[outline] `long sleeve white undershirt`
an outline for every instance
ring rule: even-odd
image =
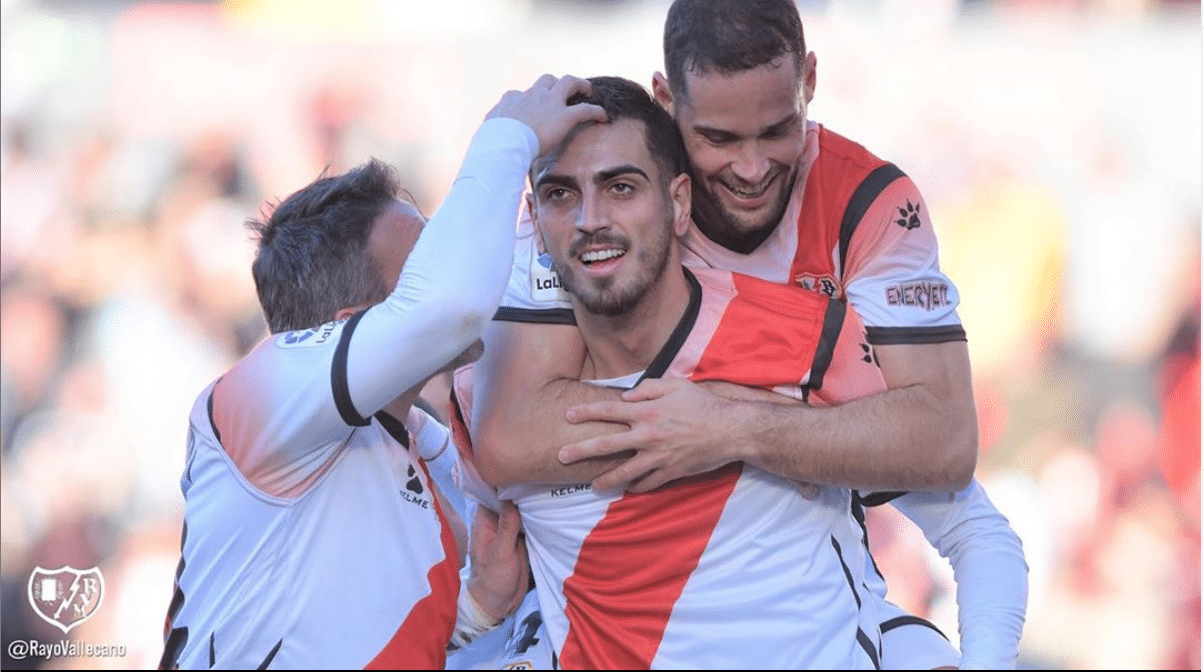
[[[532,130],[518,120],[499,118],[485,121],[475,134],[451,191],[426,225],[403,268],[395,289],[385,301],[369,309],[357,326],[349,347],[347,372],[351,398],[356,410],[367,418],[402,393],[427,378],[475,342],[495,312],[510,275],[515,241],[515,223],[528,167],[538,152],[538,140]]]

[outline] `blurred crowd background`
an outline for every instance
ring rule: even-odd
[[[4,668],[151,668],[157,664],[179,546],[182,504],[179,488],[188,410],[197,392],[266,334],[248,270],[253,248],[243,222],[327,170],[339,172],[375,155],[395,165],[428,215],[444,195],[474,127],[505,89],[525,88],[540,74],[623,75],[646,84],[662,65],[660,36],[667,0],[248,0],[240,1],[0,0],[2,290],[0,518]],[[1020,667],[1067,669],[1200,668],[1200,414],[1201,18],[1199,1],[1113,0],[801,0],[809,47],[818,53],[818,90],[810,116],[903,167],[925,193],[940,240],[942,265],[961,290],[982,430],[978,476],[1025,542],[1031,589]],[[6,645],[13,639],[61,640],[63,634],[35,616],[26,593],[32,569],[99,566],[107,582],[102,607],[69,638],[128,647],[126,658],[11,660]],[[888,509],[870,517],[876,553],[898,601],[957,638],[951,571],[914,528]],[[426,396],[443,409],[446,391],[433,386]]]

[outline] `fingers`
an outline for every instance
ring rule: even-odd
[[[635,491],[632,484],[649,475],[654,471],[653,465],[636,457],[596,477],[592,482],[593,490],[598,491],[603,491],[615,489],[626,489]]]
[[[537,89],[551,89],[557,84],[558,78],[546,72],[537,79],[531,88],[532,90]]]
[[[502,507],[500,515],[497,520],[497,534],[499,542],[509,544],[513,544],[517,542],[521,528],[521,518],[517,506],[510,500],[501,500]]]
[[[629,402],[653,400],[661,397],[682,386],[685,381],[677,380],[654,379],[650,378],[642,381],[634,388],[623,392],[622,399]]]
[[[595,104],[589,103],[577,103],[568,107],[568,115],[570,123],[574,126],[583,123],[591,122],[602,123],[606,122],[608,118],[607,114],[603,108]]]
[[[600,401],[573,406],[568,409],[565,416],[567,421],[574,424],[592,421],[597,421],[628,424],[635,420],[634,409],[622,402]]]
[[[614,454],[635,448],[635,437],[630,436],[631,432],[622,433],[589,439],[562,447],[558,452],[558,458],[562,464],[568,465],[581,460]]]

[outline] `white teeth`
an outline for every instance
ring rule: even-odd
[[[607,249],[601,250],[589,251],[581,255],[581,260],[586,263],[601,261],[621,256],[625,253],[616,249]]]
[[[723,182],[722,183],[731,193],[740,198],[748,199],[758,197],[764,194],[772,180],[770,180],[752,189],[739,189],[730,184]]]

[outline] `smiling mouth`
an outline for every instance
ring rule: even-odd
[[[617,258],[624,256],[626,251],[614,248],[609,249],[595,250],[588,251],[580,255],[579,258],[584,264],[589,265],[595,263]]]
[[[738,198],[744,200],[751,200],[759,198],[765,195],[777,178],[778,174],[774,173],[762,182],[759,186],[757,185],[747,188],[739,188],[724,180],[717,180],[729,193]]]

